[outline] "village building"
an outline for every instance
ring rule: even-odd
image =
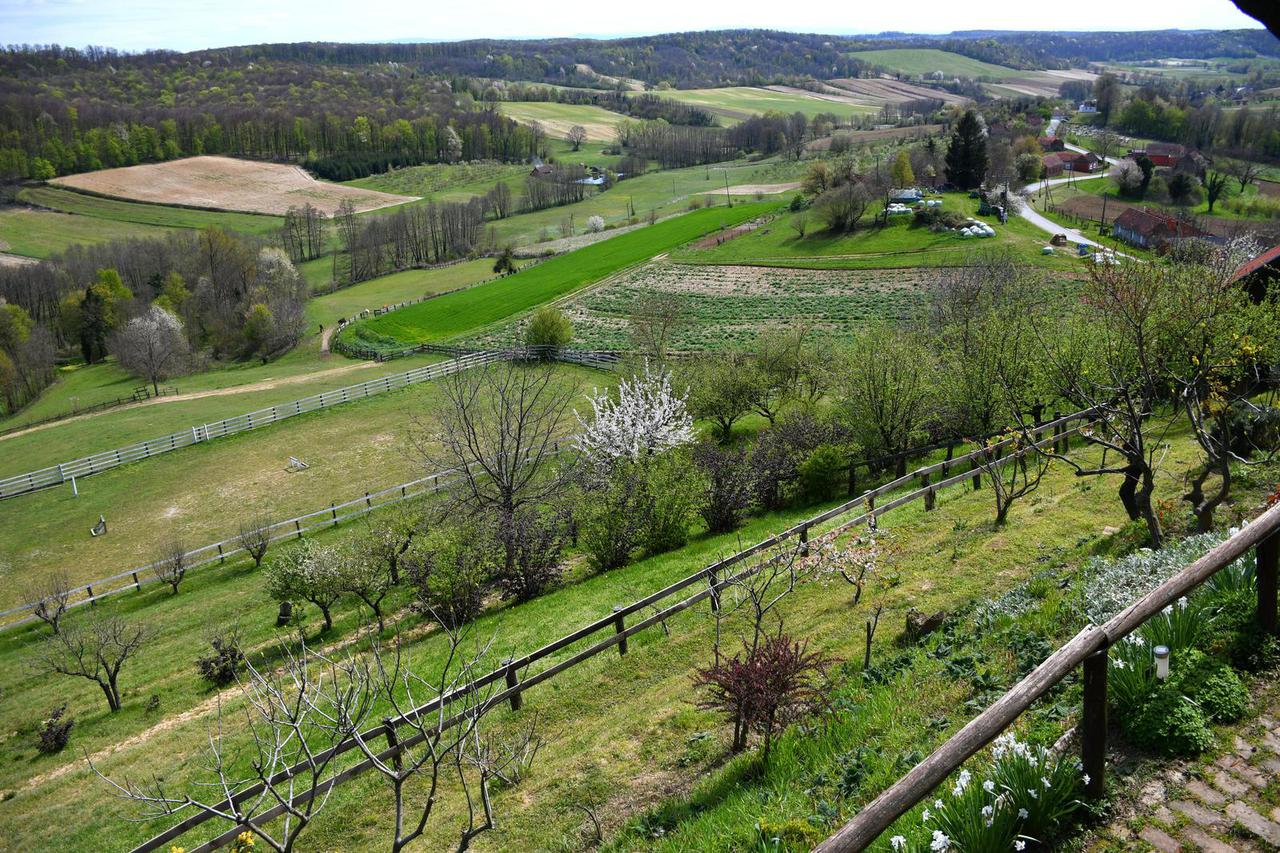
[[[1212,235],[1200,229],[1192,222],[1145,208],[1131,207],[1114,220],[1112,227],[1113,235],[1118,239],[1137,247],[1162,250],[1187,239],[1207,239]]]

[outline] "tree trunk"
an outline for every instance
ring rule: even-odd
[[[1131,463],[1125,467],[1123,474],[1124,479],[1119,489],[1119,497],[1130,520],[1137,520],[1141,517],[1139,505],[1136,495],[1138,489],[1141,466]]]
[[[329,607],[325,605],[317,604],[322,613],[324,621],[322,632],[327,632],[332,629],[333,625],[331,613]]]
[[[114,679],[110,679],[105,682],[100,681],[99,683],[104,693],[109,706],[110,711],[114,713],[120,710],[121,704],[118,691]]]
[[[1143,472],[1140,486],[1135,495],[1136,503],[1140,516],[1145,523],[1149,532],[1151,548],[1157,550],[1162,548],[1164,539],[1158,516],[1155,512],[1151,499],[1154,488],[1154,482],[1151,472],[1148,470]]]

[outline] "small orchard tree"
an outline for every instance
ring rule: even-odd
[[[271,529],[272,523],[269,516],[260,513],[241,523],[237,537],[237,544],[254,560],[255,568],[260,567],[271,543]]]
[[[1145,183],[1144,171],[1133,158],[1124,158],[1119,161],[1111,168],[1110,175],[1112,181],[1116,186],[1121,195],[1135,196],[1140,193]]]
[[[711,533],[724,533],[732,531],[740,525],[747,510],[754,501],[755,481],[752,468],[748,464],[745,447],[724,448],[708,440],[695,445],[692,452],[692,461],[701,475],[703,483],[702,496],[698,510]]]
[[[633,346],[659,368],[666,366],[668,352],[674,336],[688,321],[682,300],[677,294],[651,291],[635,299],[629,319],[628,330]]]
[[[158,580],[170,586],[172,593],[176,595],[183,580],[187,569],[187,549],[182,541],[175,539],[168,542],[162,549],[152,565],[152,572]]]
[[[584,126],[578,125],[573,125],[568,131],[566,135],[566,140],[572,147],[572,151],[579,151],[582,145],[587,140],[587,132]]]
[[[118,617],[90,616],[85,621],[64,625],[59,632],[46,640],[37,657],[36,668],[39,672],[61,674],[84,678],[97,684],[103,692],[111,712],[119,711],[122,706],[122,699],[118,681],[121,670],[128,661],[136,656],[150,636],[145,629],[132,627]]]
[[[586,226],[589,233],[599,233],[605,231],[605,222],[602,216],[597,215],[593,215],[587,218]]]
[[[42,577],[36,582],[27,587],[25,597],[31,604],[31,614],[49,626],[55,635],[60,632],[62,619],[69,608],[73,585],[67,573],[61,570],[56,570]],[[0,561],[0,570],[5,567],[4,561]]]
[[[914,186],[915,182],[915,176],[912,168],[909,154],[906,150],[902,150],[897,154],[890,171],[891,179],[895,187],[906,188]]]
[[[672,389],[670,373],[664,369],[653,370],[646,361],[643,374],[620,380],[616,394],[595,389],[589,397],[593,416],[588,420],[575,412],[581,430],[574,439],[576,447],[592,465],[607,468],[618,459],[636,460],[694,441],[693,422],[687,407],[688,390],[681,394]]]
[[[525,331],[525,344],[532,347],[546,347],[557,350],[568,344],[572,338],[572,324],[562,311],[551,306],[545,306],[534,313]]]
[[[825,192],[816,199],[813,206],[814,213],[824,224],[830,232],[847,232],[855,229],[859,221],[865,213],[871,198],[862,183],[850,182],[835,187]]]
[[[385,628],[382,602],[394,587],[386,564],[377,560],[370,559],[357,547],[334,548],[334,558],[337,563],[337,587],[340,592],[351,594],[367,606],[377,622],[379,631]]]
[[[914,445],[933,414],[937,380],[935,358],[918,334],[880,323],[869,325],[857,334],[852,344],[843,354],[843,360],[837,374],[837,402],[841,414],[863,447],[881,455],[899,454],[896,469],[898,477],[906,474],[906,458],[901,454]]]
[[[982,442],[974,459],[974,465],[987,474],[995,504],[994,526],[999,527],[1004,525],[1012,505],[1019,499],[1035,491],[1039,486],[1051,462],[1051,457],[1036,448],[1031,432],[1014,430],[1004,434],[994,436]]]
[[[690,412],[696,418],[708,420],[715,424],[723,442],[727,442],[731,436],[733,425],[752,409],[759,392],[759,383],[750,355],[736,350],[723,350],[701,357],[688,368],[684,374],[690,390],[688,404]]]
[[[309,539],[304,539],[279,553],[267,568],[267,585],[269,593],[276,601],[287,602],[306,601],[316,606],[321,612],[324,622],[322,630],[327,631],[333,627],[331,609],[343,595],[340,556],[333,546],[322,546]]]
[[[1214,170],[1208,170],[1205,175],[1203,186],[1208,207],[1207,212],[1212,215],[1214,206],[1227,190],[1230,177],[1227,173]]]
[[[517,513],[509,526],[498,530],[498,535],[502,538],[504,551],[508,541],[515,557],[510,567],[498,567],[495,580],[504,597],[519,602],[528,601],[540,595],[559,581],[562,573],[561,560],[564,538],[562,526],[557,519],[536,508],[531,507]]]
[[[513,248],[509,245],[503,248],[496,259],[493,268],[494,273],[500,275],[509,275],[518,271]]]
[[[436,528],[424,537],[416,539],[405,558],[406,574],[416,593],[415,607],[448,630],[455,630],[474,620],[482,610],[486,585],[503,564],[495,552],[493,536],[486,536],[476,524],[462,523]]]

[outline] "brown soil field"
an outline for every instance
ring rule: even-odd
[[[1257,220],[1247,220],[1210,216],[1204,216],[1197,219],[1200,227],[1217,236],[1227,238],[1246,233],[1253,233],[1262,241],[1270,244],[1280,240],[1280,223]],[[1077,216],[1097,221],[1102,214],[1103,200],[1099,197],[1091,195],[1080,195],[1065,202],[1059,207]],[[1108,198],[1106,206],[1107,221],[1112,222],[1127,208],[1144,206],[1119,201]]]
[[[16,267],[34,265],[39,263],[38,259],[8,253],[4,252],[0,252],[0,267]]]
[[[877,79],[861,78],[838,78],[826,81],[841,92],[850,96],[860,103],[880,106],[886,103],[897,103],[925,99],[940,99],[948,103],[966,103],[968,98],[935,88],[886,78]]]
[[[729,186],[728,191],[730,195],[744,195],[749,196],[778,194],[798,189],[802,184],[799,181],[769,184],[748,184]],[[699,194],[703,195],[721,195],[725,194],[725,188],[715,190],[708,190]]]
[[[343,201],[350,200],[359,212],[401,204],[414,198],[317,181],[300,167],[214,156],[201,156],[161,163],[118,168],[56,178],[51,183],[102,195],[135,201],[210,209],[282,215],[290,208],[308,203],[331,216]]]
[[[1256,182],[1261,195],[1272,197],[1280,197],[1280,182],[1260,180]]]
[[[1079,69],[1028,72],[1024,75],[1009,78],[991,86],[992,90],[1002,93],[1007,90],[1020,94],[1036,97],[1057,97],[1061,83],[1071,80],[1093,81],[1098,75]]]

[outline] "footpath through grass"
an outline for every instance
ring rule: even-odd
[[[777,203],[757,203],[703,209],[614,237],[552,259],[508,277],[354,324],[342,332],[344,342],[380,350],[393,350],[450,339],[522,313],[563,296],[633,264],[638,263],[721,228],[735,225],[777,209]]]

